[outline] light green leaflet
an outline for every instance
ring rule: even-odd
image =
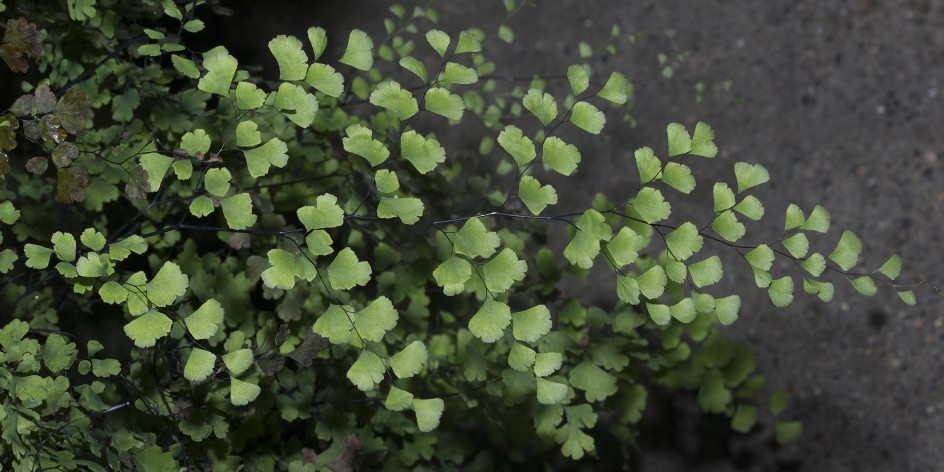
[[[169,334],[172,326],[172,320],[162,313],[155,310],[151,310],[127,323],[124,327],[124,332],[134,343],[137,347],[142,348],[151,347],[155,345],[157,340]]]
[[[656,299],[661,296],[668,281],[666,273],[662,266],[657,265],[650,268],[636,278],[640,292],[646,297],[650,299]]]
[[[434,398],[426,399],[414,398],[412,404],[413,409],[416,414],[418,429],[422,432],[429,432],[435,430],[439,425],[444,408],[444,401],[440,398]]]
[[[813,210],[807,220],[801,227],[801,229],[823,233],[828,231],[830,224],[830,215],[824,207],[817,205]]]
[[[509,248],[505,248],[496,256],[486,264],[482,270],[484,282],[489,291],[496,293],[506,292],[515,282],[523,280],[527,270],[527,263],[519,259],[513,250]]]
[[[191,351],[184,368],[184,378],[192,382],[200,382],[205,381],[214,370],[217,357],[215,354],[201,349],[196,348]]]
[[[386,169],[381,169],[376,173],[375,181],[378,192],[380,195],[380,201],[377,207],[377,216],[380,218],[398,218],[405,224],[410,225],[416,223],[420,219],[425,207],[420,199],[412,197],[403,197],[396,193],[399,188],[399,182],[396,174]]]
[[[792,229],[799,228],[806,222],[806,218],[802,210],[795,204],[791,203],[786,210],[785,223],[784,231],[788,231]]]
[[[339,62],[363,71],[369,70],[373,64],[373,40],[363,31],[356,29],[351,31],[345,52],[339,60]]]
[[[372,92],[369,99],[371,103],[391,111],[400,121],[405,120],[411,117],[418,112],[418,105],[416,100],[410,91],[402,89],[399,83],[392,80],[388,80],[378,85],[376,89]]]
[[[738,317],[738,313],[741,303],[739,296],[735,295],[732,295],[727,297],[715,299],[715,313],[719,321],[723,325],[730,325],[734,323]]]
[[[667,126],[668,144],[668,157],[672,157],[690,152],[692,148],[692,140],[688,132],[683,125],[676,123],[672,123]]]
[[[8,248],[0,251],[0,274],[4,274],[8,272],[13,269],[14,262],[18,261],[18,257],[15,251]]]
[[[346,130],[347,137],[342,138],[343,147],[346,151],[362,157],[375,167],[385,161],[389,155],[389,151],[380,141],[373,139],[373,132],[368,128],[356,124],[349,126]]]
[[[424,174],[429,172],[445,161],[445,150],[435,138],[427,138],[413,130],[404,133],[401,137],[401,150],[404,156],[419,172]]]
[[[848,280],[857,292],[865,296],[874,296],[877,292],[877,288],[873,280],[869,275],[853,278]]]
[[[187,275],[183,274],[179,266],[172,262],[165,262],[155,276],[147,283],[147,293],[148,299],[154,306],[161,307],[171,305],[177,298],[185,295],[189,284],[189,279]]]
[[[187,151],[191,156],[195,156],[199,154],[205,154],[209,151],[211,143],[211,139],[204,129],[198,129],[194,131],[185,133],[181,138],[181,148]]]
[[[805,234],[801,233],[797,233],[781,241],[783,245],[794,258],[801,259],[805,257],[809,249],[809,242]]]
[[[570,117],[570,121],[576,126],[592,134],[599,134],[602,130],[606,122],[605,115],[593,105],[587,102],[579,102],[573,105]]]
[[[289,81],[302,80],[305,78],[308,58],[306,53],[302,50],[302,42],[297,38],[293,36],[280,35],[268,42],[268,47],[275,58],[278,64],[280,72],[280,80]]]
[[[553,96],[547,93],[543,93],[539,90],[531,88],[523,98],[522,102],[525,108],[529,111],[546,127],[558,114],[558,108],[557,103]]]
[[[499,144],[515,161],[520,166],[524,166],[533,160],[536,156],[536,152],[534,144],[531,139],[523,135],[522,131],[518,127],[511,125],[507,125],[500,133],[497,139]]]
[[[322,194],[317,197],[315,206],[306,206],[299,208],[296,212],[300,222],[303,224],[306,230],[312,230],[330,228],[341,226],[344,221],[344,211],[337,203],[337,197],[332,194]]]
[[[391,301],[386,296],[380,296],[358,312],[353,316],[354,328],[357,333],[363,340],[367,341],[380,342],[383,338],[386,332],[392,329],[396,326],[399,316]]]
[[[764,244],[762,244],[745,254],[745,258],[750,265],[755,268],[766,271],[771,269],[774,258],[774,252],[770,247]]]
[[[618,72],[612,72],[604,86],[596,95],[615,104],[625,104],[632,93],[632,88],[624,75]]]
[[[793,292],[794,286],[792,278],[785,276],[779,279],[772,280],[768,288],[768,294],[773,304],[778,307],[786,307],[792,302],[794,297]]]
[[[188,330],[194,339],[201,340],[208,339],[216,334],[223,320],[224,314],[224,310],[219,302],[211,298],[202,305],[185,319],[185,324]]]
[[[647,146],[634,151],[634,157],[640,177],[640,183],[649,183],[659,176],[662,169],[662,164],[658,157],[655,156],[653,150]]]
[[[175,160],[171,157],[155,153],[148,153],[139,158],[139,163],[146,172],[148,185],[151,192],[157,191],[162,181],[164,176]]]
[[[504,303],[497,301],[492,298],[487,298],[476,313],[469,321],[468,326],[471,333],[477,337],[483,342],[488,343],[493,343],[502,337],[505,329],[511,322],[512,318],[510,308]]]
[[[456,234],[452,238],[454,246],[455,252],[471,258],[487,258],[492,256],[500,244],[500,240],[498,234],[488,230],[479,218],[470,218]]]
[[[120,283],[113,281],[107,281],[99,290],[99,295],[105,303],[113,304],[122,303],[128,298],[128,291]]]
[[[281,249],[276,248],[268,251],[267,255],[270,267],[261,273],[261,278],[267,287],[289,290],[295,287],[295,277],[308,281],[313,280],[316,276],[316,272],[312,263],[305,257],[300,255],[296,255]]]
[[[721,261],[718,256],[710,256],[702,261],[689,265],[688,270],[695,286],[700,288],[706,286],[714,284],[721,280],[723,273],[723,269]]]
[[[451,296],[464,292],[465,284],[471,276],[472,272],[472,267],[470,263],[462,257],[456,256],[452,256],[440,264],[433,272],[433,276],[439,286],[442,287],[445,295]]]
[[[402,67],[417,76],[424,84],[428,82],[429,78],[427,70],[424,64],[416,58],[409,56],[407,56],[400,59],[399,64]]]
[[[564,254],[570,263],[585,269],[592,267],[594,258],[600,253],[600,241],[608,241],[612,236],[612,229],[606,222],[604,216],[595,210],[591,209],[584,212],[574,224],[578,228],[569,244],[565,247]]]
[[[631,264],[637,259],[638,251],[645,247],[646,238],[638,234],[628,227],[623,227],[605,246],[606,250],[615,266],[619,267]]]
[[[569,66],[566,74],[574,95],[578,96],[588,88],[589,84],[589,73],[587,67],[580,65],[572,65]]]
[[[520,372],[530,372],[535,360],[536,352],[532,349],[519,343],[514,343],[511,348],[507,360],[509,367]]]
[[[881,273],[890,279],[895,280],[901,272],[901,258],[897,255],[892,255],[875,271]]]
[[[717,155],[718,149],[713,141],[715,136],[713,129],[707,124],[703,122],[698,122],[692,138],[690,154],[711,158]]]
[[[738,186],[738,194],[755,186],[760,185],[769,181],[769,173],[761,164],[748,164],[743,162],[735,163],[735,173]]]
[[[227,50],[223,47],[219,46],[203,54],[203,65],[207,70],[207,74],[198,81],[198,88],[205,92],[224,96],[228,96],[231,84],[235,75],[238,62],[233,56],[229,55]]]
[[[204,184],[207,191],[211,194],[218,197],[222,197],[226,195],[230,187],[231,174],[229,170],[225,168],[212,168],[207,171],[204,178]]]
[[[445,56],[446,51],[450,43],[450,38],[446,33],[440,30],[432,29],[425,34],[427,41],[432,47],[441,57]]]
[[[569,176],[576,170],[578,165],[581,161],[581,155],[578,149],[574,145],[566,143],[559,138],[552,136],[545,139],[542,145],[542,160],[546,165],[560,174]]]
[[[349,247],[346,247],[338,253],[333,261],[328,267],[328,279],[334,289],[344,290],[348,290],[356,286],[363,286],[369,281],[372,270],[368,262],[359,261],[353,250]]]
[[[248,228],[255,224],[257,217],[252,212],[252,202],[248,193],[240,193],[220,200],[220,204],[229,228],[236,230],[240,230]]]
[[[589,361],[585,361],[570,371],[569,380],[571,386],[578,389],[583,390],[587,401],[591,402],[602,401],[614,394],[618,391],[615,377]]]
[[[713,191],[714,211],[719,212],[733,208],[735,205],[736,199],[734,193],[727,184],[719,182],[714,184]]]
[[[550,312],[545,305],[538,305],[523,311],[513,313],[512,318],[513,326],[512,331],[514,338],[520,341],[533,343],[536,342],[543,336],[549,332],[552,326]]]
[[[432,87],[427,92],[425,96],[425,106],[426,110],[456,121],[461,119],[465,108],[465,104],[461,97],[450,92],[447,89],[439,87]]]
[[[444,82],[452,84],[465,85],[475,84],[478,80],[478,75],[475,70],[466,66],[452,62],[448,62],[445,67],[441,79]]]
[[[400,389],[395,386],[391,385],[390,389],[384,404],[384,407],[392,411],[401,411],[411,406],[414,397],[410,392]]]
[[[531,212],[535,215],[539,215],[547,206],[557,204],[558,198],[555,189],[550,185],[541,186],[541,183],[533,177],[526,175],[520,179],[519,183],[518,196]]]
[[[194,62],[188,59],[175,54],[171,56],[172,63],[176,70],[185,76],[192,79],[196,79],[200,77],[200,73],[199,70]]]
[[[801,267],[813,276],[818,278],[826,268],[825,258],[820,253],[814,253],[801,263]]]
[[[59,259],[63,261],[71,261],[75,260],[76,254],[76,242],[73,235],[66,233],[56,232],[51,236],[51,241],[53,244],[53,249]],[[96,251],[101,249],[100,246]]]
[[[703,239],[695,225],[690,222],[686,222],[670,233],[666,237],[666,243],[671,254],[677,261],[684,261],[703,247]]]
[[[235,94],[237,107],[244,110],[250,110],[262,107],[266,99],[266,95],[264,91],[259,89],[255,84],[248,82],[239,82],[237,85]]]
[[[823,302],[828,302],[833,299],[834,291],[834,287],[831,283],[812,280],[810,279],[804,278],[803,288],[806,293],[817,295]]]
[[[661,192],[657,189],[649,187],[645,187],[640,190],[635,198],[629,203],[639,214],[646,223],[655,223],[668,218],[671,213],[671,205],[665,199]]]
[[[320,27],[312,27],[307,30],[307,36],[312,47],[314,60],[318,60],[325,50],[327,43],[327,35],[325,30]]]
[[[842,270],[847,271],[856,265],[858,261],[858,257],[862,250],[862,240],[852,232],[847,230],[842,233],[840,240],[832,253],[828,257],[839,266]]]
[[[77,352],[75,343],[69,342],[65,336],[53,334],[46,339],[43,351],[43,361],[51,372],[58,373],[68,369],[72,366],[77,356]]]
[[[309,67],[304,81],[325,95],[337,98],[340,97],[344,89],[344,77],[328,64],[314,63]]]
[[[716,233],[729,242],[736,242],[746,233],[746,229],[744,225],[738,221],[736,216],[733,210],[725,210],[716,217],[712,224],[712,228]]]
[[[347,373],[347,377],[359,390],[364,391],[373,390],[384,378],[385,367],[382,359],[372,352],[366,349],[361,351],[357,360],[352,364]]]
[[[334,252],[332,246],[333,240],[327,232],[323,230],[313,230],[306,236],[305,241],[307,247],[314,256],[328,255]]]
[[[746,195],[734,208],[734,210],[743,215],[755,221],[760,220],[764,214],[764,208],[759,199],[752,195]]]
[[[261,388],[259,386],[252,383],[240,380],[234,376],[230,381],[230,397],[231,403],[235,406],[243,406],[248,404],[257,398],[261,392]]]
[[[268,174],[271,166],[282,168],[288,163],[287,145],[278,138],[273,137],[266,143],[261,146],[251,149],[244,150],[243,152],[247,162],[247,168],[251,177],[255,178],[259,178]]]
[[[671,310],[669,306],[661,304],[646,303],[646,307],[650,317],[658,326],[667,326],[671,320]]]
[[[694,177],[692,176],[690,168],[686,165],[675,162],[666,163],[662,173],[661,180],[671,187],[683,193],[688,194],[695,188],[696,184]]]
[[[128,257],[132,252],[139,255],[143,254],[147,251],[148,247],[146,240],[140,236],[136,235],[132,235],[124,239],[112,243],[108,246],[109,256],[112,261],[121,261]]]
[[[244,372],[252,365],[254,358],[252,350],[247,348],[238,349],[221,356],[224,364],[232,375],[238,375]]]
[[[535,356],[534,369],[535,376],[544,377],[550,375],[561,368],[563,360],[562,354],[555,352],[543,352],[538,354]]]
[[[279,88],[276,94],[274,104],[283,114],[299,127],[306,128],[310,126],[318,109],[318,103],[317,99],[313,94],[309,93],[302,87],[298,85],[289,83],[282,83]]]
[[[253,147],[261,144],[261,134],[258,130],[258,126],[254,121],[248,120],[240,122],[237,126],[236,131],[236,145],[242,147]]]
[[[352,330],[352,325],[350,317],[353,313],[349,306],[342,307],[338,305],[331,304],[325,312],[319,316],[312,328],[312,331],[328,339],[331,344],[341,344],[350,342],[355,335]]]
[[[75,267],[78,275],[84,277],[103,277],[109,275],[114,271],[109,261],[107,256],[101,255],[96,253],[90,252],[78,259]]]
[[[398,378],[410,378],[421,372],[427,360],[428,354],[427,348],[422,342],[417,340],[412,342],[399,352],[389,359],[390,368]]]
[[[481,52],[481,36],[480,32],[469,30],[461,31],[455,53],[456,54]]]

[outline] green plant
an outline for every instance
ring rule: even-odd
[[[552,172],[568,177],[580,167],[581,152],[562,138],[566,129],[600,135],[607,123],[603,104],[630,121],[633,87],[618,71],[594,80],[587,65],[571,65],[561,88],[540,79],[504,84],[481,49],[487,39],[514,40],[509,25],[447,33],[433,28],[435,10],[392,6],[383,40],[353,30],[332,57],[323,28],[309,28],[306,41],[281,34],[267,44],[278,64],[278,81],[252,75],[222,46],[195,53],[187,40],[205,27],[197,13],[227,11],[215,2],[71,0],[0,7],[7,20],[0,55],[12,72],[40,72],[0,117],[1,308],[12,316],[0,332],[0,465],[18,470],[76,469],[350,470],[354,468],[477,470],[513,463],[549,467],[627,459],[651,386],[696,391],[701,410],[730,416],[733,430],[750,431],[761,414],[755,392],[763,385],[750,350],[724,337],[715,326],[735,322],[740,308],[739,295],[714,296],[703,290],[723,278],[722,259],[703,250],[708,243],[739,253],[775,306],[790,305],[797,284],[827,302],[835,289],[822,275],[837,274],[866,296],[877,293],[876,280],[895,289],[905,303],[916,303],[913,291],[893,283],[901,269],[895,255],[874,272],[853,273],[863,243],[848,230],[830,253],[812,252],[807,234],[830,229],[827,210],[788,207],[782,236],[766,244],[744,244],[741,217],[759,220],[765,208],[749,190],[768,181],[768,172],[758,164],[736,163],[733,184],[715,183],[707,224],[671,223],[666,193],[690,194],[697,182],[684,160],[715,157],[714,133],[706,123],[668,125],[666,159],[647,147],[634,152],[640,187],[622,196],[597,195],[590,210],[556,214],[557,191],[539,180]],[[580,299],[562,299],[557,286],[565,270],[584,277],[596,262],[610,267],[616,296],[611,307],[586,306]],[[476,154],[450,148],[449,127],[484,136]],[[798,422],[776,421],[777,440],[790,441],[801,432]],[[569,234],[561,256],[547,244],[553,230]],[[796,263],[792,275],[771,275],[776,257]],[[774,416],[784,410],[785,396],[778,392],[767,403]],[[630,37],[615,28],[607,49]],[[505,0],[510,15],[526,3]],[[581,43],[582,58],[594,49]]]

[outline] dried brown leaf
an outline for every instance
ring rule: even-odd
[[[34,174],[38,175],[43,173],[47,170],[48,166],[48,159],[43,156],[38,156],[32,158],[27,161],[26,166],[27,171]]]
[[[55,113],[61,121],[63,128],[71,134],[75,134],[84,129],[86,122],[92,118],[91,104],[83,91],[77,88],[69,88],[60,99],[55,108]]]
[[[67,167],[58,169],[57,198],[63,203],[70,204],[83,201],[85,198],[85,189],[89,184],[89,178],[86,169],[79,167]]]
[[[0,57],[13,72],[26,73],[29,68],[28,62],[23,58],[24,54],[33,57],[41,57],[45,55],[45,51],[40,43],[40,33],[35,24],[28,22],[24,17],[15,20],[11,19],[7,21],[5,33],[0,43]]]

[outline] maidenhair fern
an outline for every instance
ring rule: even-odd
[[[434,9],[392,6],[382,39],[356,29],[336,40],[321,27],[308,28],[305,39],[281,33],[266,44],[278,68],[278,80],[263,80],[254,65],[241,62],[222,45],[197,53],[188,44],[217,2],[71,0],[32,6],[0,1],[5,27],[0,56],[12,72],[38,71],[38,80],[0,114],[0,305],[5,315],[0,337],[0,466],[17,470],[341,470],[364,469],[486,470],[505,463],[557,465],[598,460],[598,440],[619,441],[626,460],[651,388],[694,391],[701,410],[728,416],[733,430],[748,433],[759,421],[773,421],[777,440],[796,440],[801,425],[779,419],[787,399],[778,392],[764,408],[756,394],[763,384],[750,350],[725,338],[717,328],[741,317],[742,298],[713,288],[729,273],[748,270],[776,307],[788,306],[802,291],[829,302],[837,292],[831,281],[846,278],[854,290],[869,297],[890,286],[907,305],[917,300],[911,286],[896,284],[902,261],[894,255],[873,272],[857,269],[863,241],[846,230],[833,250],[817,250],[815,234],[830,231],[830,214],[822,207],[787,207],[782,233],[772,241],[750,242],[743,220],[771,219],[759,197],[770,175],[759,163],[736,162],[726,182],[700,182],[690,163],[719,153],[710,125],[670,123],[665,134],[617,165],[639,175],[639,186],[619,195],[597,195],[591,207],[568,214],[557,209],[560,182],[588,160],[565,130],[596,135],[623,127],[606,118],[629,113],[634,88],[621,71],[599,73],[583,63],[567,67],[558,86],[541,79],[504,81],[482,50],[515,38],[509,23],[458,31],[437,25]],[[603,307],[560,296],[557,286],[565,270],[581,276],[600,265],[607,267],[611,298]],[[675,221],[672,206],[689,204],[696,186],[710,185],[712,200],[701,221]],[[444,132],[451,126],[482,139],[478,154],[468,151]],[[82,52],[65,47],[78,23],[94,38]],[[548,231],[567,236],[559,253],[544,245]],[[727,268],[717,254],[733,250],[744,262]],[[615,27],[607,51],[629,36]],[[510,16],[527,2],[504,0]],[[593,47],[580,43],[581,58],[592,57]]]

